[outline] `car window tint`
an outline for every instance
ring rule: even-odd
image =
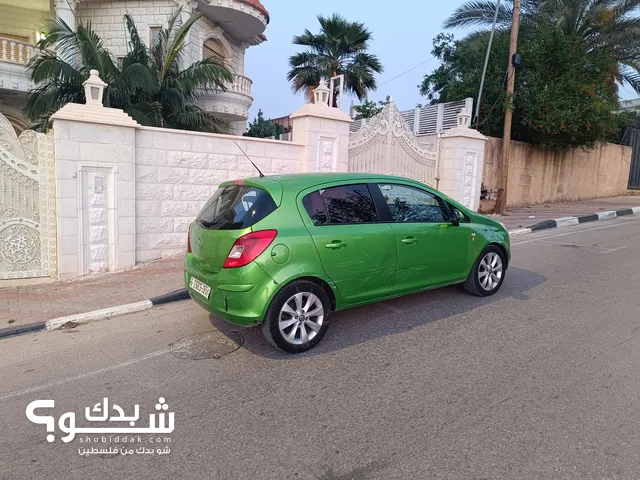
[[[253,225],[274,211],[277,207],[269,193],[259,188],[247,186],[232,185],[223,188],[219,188],[205,205],[196,219],[204,228],[215,230],[230,230],[246,228]]]
[[[320,190],[320,193],[324,202],[330,224],[351,224],[376,222],[378,218],[374,203],[372,197],[366,184],[359,184],[334,187]]]
[[[307,212],[315,225],[320,225],[328,223],[328,219],[324,203],[319,191],[315,191],[305,196],[303,200],[303,204]]]
[[[378,184],[384,199],[389,208],[393,221],[398,222],[446,222],[440,199],[426,191],[417,188],[396,184]]]

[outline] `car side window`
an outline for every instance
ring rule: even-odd
[[[316,191],[306,195],[303,199],[303,204],[306,210],[314,224],[315,225],[322,225],[328,223],[328,218],[323,200],[319,191]]]
[[[304,197],[303,204],[315,225],[336,224],[348,224],[371,223],[378,221],[378,217],[373,199],[366,184],[357,184],[332,187],[312,192]]]
[[[446,219],[441,200],[436,196],[426,191],[417,188],[404,185],[388,183],[390,184],[378,184],[383,197],[390,211],[393,222],[445,222]]]

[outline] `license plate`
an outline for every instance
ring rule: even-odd
[[[207,299],[208,299],[212,288],[194,277],[191,277],[190,282],[190,288],[198,293]]]

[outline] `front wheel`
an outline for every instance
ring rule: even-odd
[[[488,245],[482,252],[476,261],[469,276],[463,285],[466,291],[472,295],[481,296],[489,296],[495,294],[500,288],[504,280],[506,265],[506,261],[505,256],[501,249],[494,245]]]
[[[329,325],[330,309],[329,299],[324,290],[314,283],[304,280],[297,280],[286,286],[275,295],[267,311],[262,327],[263,336],[274,346],[289,353],[299,353],[309,350],[317,345],[324,335]]]

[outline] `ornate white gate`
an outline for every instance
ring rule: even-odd
[[[350,134],[349,143],[349,171],[366,172],[403,176],[434,186],[435,182],[438,157],[437,146],[435,151],[428,150],[419,142],[402,117],[396,106],[390,101],[383,109],[381,113],[371,119],[361,128],[357,132]]]
[[[10,122],[0,113],[0,280],[36,277],[57,276],[55,165],[53,136],[28,130],[22,133],[18,139]]]

